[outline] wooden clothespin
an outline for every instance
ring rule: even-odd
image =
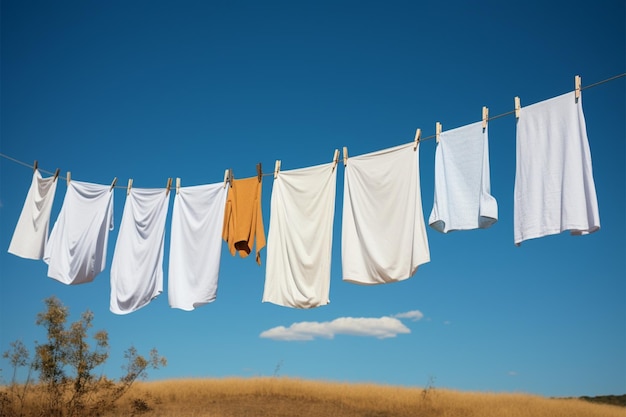
[[[112,191],[115,186],[117,181],[117,177],[115,177],[112,182],[110,188],[110,192]]]
[[[256,165],[258,181],[261,182],[262,182],[262,166],[260,162]]]
[[[223,188],[227,188],[226,187],[230,179],[229,175],[230,171],[229,169],[226,169],[224,175],[224,183]]]
[[[178,196],[180,189],[181,184],[181,180],[180,178],[176,178],[176,193]]]
[[[582,86],[581,77],[578,75],[576,75],[575,78],[575,97],[576,101],[580,98],[581,90],[581,84]]]
[[[483,130],[486,129],[488,121],[489,110],[488,109],[486,106],[483,106],[482,111],[482,126]]]
[[[36,159],[34,162],[33,171],[36,171],[38,168],[38,162]]]
[[[280,170],[281,165],[281,161],[280,160],[276,160],[275,166],[274,177],[276,179]]]
[[[233,184],[234,176],[232,168],[230,168],[229,171],[229,184],[232,189]]]
[[[132,187],[133,181],[132,177],[131,179],[128,180],[127,191],[127,196],[129,195]]]
[[[418,128],[416,131],[414,141],[414,151],[416,150],[420,140],[421,136],[421,129]]]
[[[170,177],[167,182],[166,189],[166,196],[168,196],[170,191],[172,182],[172,178]]]
[[[518,120],[519,119],[520,115],[521,106],[519,97],[515,97],[515,116]]]
[[[71,173],[69,170],[67,173],[66,182],[67,180],[67,182],[68,187],[71,181]]]
[[[347,166],[348,155],[348,151],[347,147],[344,146],[343,149],[343,158],[344,166]]]
[[[334,171],[335,168],[338,162],[339,154],[340,153],[338,149],[335,149],[333,159],[333,166],[332,170]]]
[[[436,122],[436,142],[439,143],[441,132],[442,134],[442,126],[440,122]]]
[[[54,175],[54,179],[55,181],[58,177],[60,172],[60,170],[61,169],[57,168]]]

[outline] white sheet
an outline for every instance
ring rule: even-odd
[[[472,124],[442,132],[435,152],[435,191],[433,208],[429,218],[429,223],[435,230],[445,233],[456,230],[468,230],[480,228],[488,228],[496,222],[498,217],[498,209],[496,200],[490,193],[490,178],[488,140],[488,128],[482,129],[482,121]]]
[[[101,272],[105,269],[109,231],[113,229],[113,192],[108,185],[102,185],[72,180],[69,184],[59,216],[53,227],[44,255],[44,260],[48,265],[48,276],[65,284],[73,285],[91,282]]]
[[[51,210],[55,195],[57,184],[57,179],[53,177],[43,178],[37,169],[33,172],[33,177],[17,224],[9,246],[8,252],[19,257],[38,260],[43,258],[45,248],[48,237]]]
[[[111,283],[110,302],[110,310],[116,314],[127,314],[147,305],[150,301],[163,292],[163,261],[165,226],[169,203],[169,196],[164,189],[151,189],[131,188],[126,200],[112,262],[110,278]]]
[[[429,262],[430,256],[422,209],[419,173],[419,144],[415,151],[412,143],[358,156],[349,158],[345,170],[342,234],[342,261],[344,281],[368,285],[394,282],[409,278],[415,273],[419,265]]]
[[[222,241],[222,234],[225,206],[228,190],[222,183],[179,188],[179,192],[175,197],[172,218],[168,281],[168,299],[171,307],[189,311],[215,300],[217,295],[218,278]]]
[[[597,231],[600,227],[598,204],[592,170],[591,156],[582,106],[582,96],[576,101],[574,91],[522,108],[517,122],[516,163],[516,172],[514,192],[514,243],[519,246],[523,240],[537,238],[570,230],[572,235],[583,235]]]
[[[326,305],[329,301],[332,237],[336,189],[336,169],[332,163],[312,167],[280,172],[274,181],[271,198],[270,224],[268,238],[266,275],[263,298],[263,302],[270,302],[282,306],[298,308],[311,308]]]

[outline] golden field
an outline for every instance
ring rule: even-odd
[[[280,377],[262,378],[189,379],[139,383],[127,394],[107,416],[120,416],[139,415],[165,417],[183,416],[194,417],[234,417],[253,416],[284,417],[290,416],[401,417],[418,416],[467,417],[626,417],[626,408],[602,404],[594,404],[578,399],[554,399],[524,394],[468,393],[435,388],[428,390],[417,388],[360,384],[311,381]]]
[[[436,388],[426,389],[379,385],[312,381],[281,377],[257,378],[186,379],[136,383],[115,405],[104,412],[103,417],[140,416],[169,417],[264,417],[318,417],[322,416],[353,417],[557,417],[626,417],[626,407],[592,403],[578,399],[555,399],[525,394],[483,393],[462,392]],[[36,397],[33,392],[22,410],[24,416],[39,415]],[[0,409],[0,416],[9,416]]]

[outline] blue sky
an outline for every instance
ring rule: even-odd
[[[575,75],[581,75],[583,87],[626,72],[626,7],[623,1],[569,2],[389,2],[349,1],[318,2],[6,1],[1,2],[1,153],[49,171],[72,172],[72,179],[109,185],[115,176],[122,186],[132,177],[135,188],[165,187],[168,177],[180,177],[183,186],[219,182],[228,167],[238,179],[255,175],[258,161],[268,173],[280,158],[283,171],[331,162],[334,150],[346,146],[351,157],[412,141],[416,127],[430,137],[438,120],[445,130],[478,121],[485,105],[492,116],[512,111],[515,95],[526,106],[573,90]],[[578,238],[567,233],[528,241],[517,247],[513,244],[513,191],[515,172],[515,117],[510,115],[489,122],[491,190],[499,205],[499,221],[489,229],[442,234],[427,227],[431,260],[404,282],[375,286],[360,286],[341,281],[341,215],[344,167],[339,164],[329,305],[307,311],[261,303],[265,273],[265,250],[262,266],[222,250],[217,301],[189,313],[168,307],[166,273],[164,292],[147,307],[122,317],[109,312],[109,271],[126,191],[115,189],[115,229],[110,233],[107,268],[93,283],[70,287],[48,278],[46,264],[6,253],[32,177],[32,169],[0,157],[0,350],[19,338],[29,345],[45,336],[34,320],[44,298],[55,294],[69,307],[74,319],[87,308],[95,313],[95,328],[109,331],[112,356],[102,371],[111,376],[120,375],[124,349],[132,344],[145,354],[154,346],[170,361],[168,367],[150,374],[150,379],[278,375],[325,380],[423,386],[433,377],[437,387],[469,391],[524,392],[553,396],[620,394],[626,392],[626,178],[625,79],[619,79],[582,91],[600,213],[601,231]],[[421,143],[420,168],[423,211],[426,220],[433,205],[435,140]],[[263,218],[268,229],[273,176],[263,181]],[[52,211],[51,228],[59,212],[67,185],[60,181]],[[276,328],[294,325],[305,333],[289,337]],[[166,231],[165,272],[168,259],[172,197]],[[307,337],[311,321],[325,336]],[[4,379],[11,377],[5,360],[0,362]]]

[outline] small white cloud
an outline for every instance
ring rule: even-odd
[[[452,322],[447,320],[442,323],[445,325],[450,325],[451,323]]]
[[[393,317],[400,318],[410,319],[412,321],[416,321],[420,320],[424,317],[422,312],[418,310],[412,310],[414,311],[410,311],[394,315]]]
[[[333,333],[329,325],[331,322],[300,322],[298,323],[294,323],[288,327],[281,326],[275,327],[265,331],[260,334],[260,338],[267,338],[276,340],[295,341],[306,341],[315,339],[316,337],[321,338],[333,338]]]
[[[374,337],[381,339],[396,337],[399,334],[407,334],[411,331],[401,321],[393,317],[367,318],[342,317],[328,322],[302,322],[294,323],[288,327],[280,326],[261,332],[260,337],[276,340],[291,341],[309,341],[318,338],[332,339],[336,335],[342,334],[355,336]]]
[[[512,376],[516,376],[519,374],[515,371],[509,371],[508,373],[507,371],[507,375]]]

